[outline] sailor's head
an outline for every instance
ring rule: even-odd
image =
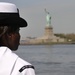
[[[16,6],[15,4],[4,2],[0,2],[0,46],[6,46],[10,48],[12,50],[16,50],[18,48],[20,37],[19,31],[20,27],[26,27],[27,25],[26,19],[25,21],[21,16],[20,18],[19,10]]]

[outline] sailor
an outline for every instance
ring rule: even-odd
[[[33,66],[28,62],[22,59],[17,55],[14,53],[13,52],[14,50],[15,52],[18,48],[20,40],[20,35],[19,33],[20,27],[26,27],[27,25],[26,19],[25,21],[22,17],[20,17],[19,13],[19,9],[17,8],[15,4],[4,2],[0,2],[0,75],[35,75],[35,73],[34,66]]]

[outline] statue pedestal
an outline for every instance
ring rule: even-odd
[[[48,36],[53,36],[54,35],[53,32],[53,28],[51,27],[45,27],[45,34],[43,35]]]

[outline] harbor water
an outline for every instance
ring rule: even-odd
[[[20,57],[29,62],[33,65],[34,65],[35,69],[36,75],[75,75],[75,45],[73,44],[65,45],[67,44],[61,45],[62,44],[58,45],[28,45],[24,46],[24,45],[19,46],[19,48],[15,53],[19,55]]]

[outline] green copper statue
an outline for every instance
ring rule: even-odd
[[[47,26],[51,26],[51,17],[48,11],[45,9],[46,15]]]

